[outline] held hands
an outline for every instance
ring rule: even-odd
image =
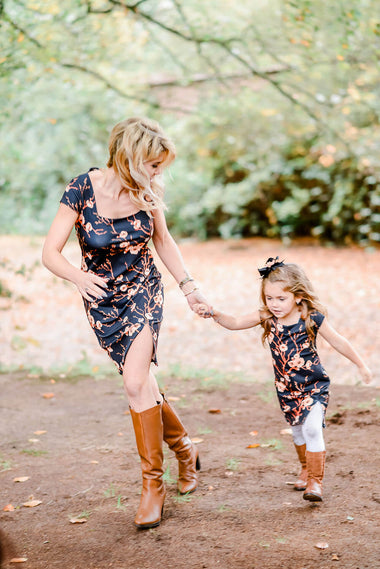
[[[104,289],[107,289],[107,282],[102,278],[90,272],[87,272],[80,270],[77,278],[75,284],[83,298],[91,302],[95,299],[105,298],[106,294]]]
[[[193,309],[197,314],[203,318],[207,319],[208,318],[212,318],[214,315],[213,308],[205,303],[199,303],[194,305]]]

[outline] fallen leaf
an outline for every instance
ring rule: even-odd
[[[23,563],[27,561],[29,559],[25,558],[12,558],[10,561],[10,563]]]
[[[3,511],[8,512],[14,511],[15,508],[14,507],[12,504],[10,504],[6,505],[3,509]]]
[[[257,448],[261,446],[259,443],[255,443],[257,444],[251,444],[246,447],[247,448]]]
[[[39,442],[39,439],[31,438],[33,439],[28,439],[28,442],[34,443]]]
[[[289,428],[285,428],[287,429],[282,429],[280,432],[280,434],[285,435],[290,435],[292,434],[292,430]]]
[[[221,412],[221,410],[216,408],[210,408],[208,411],[209,413],[214,414],[220,414]]]
[[[167,401],[173,401],[173,402],[181,400],[179,399],[181,398],[174,396],[170,396],[166,398],[169,400]]]
[[[72,518],[68,521],[73,524],[79,524],[86,523],[87,521],[87,519],[83,518]]]
[[[214,488],[211,484],[208,488],[209,491],[212,491]]]
[[[99,464],[99,461],[95,460],[90,461],[91,464]]]
[[[203,440],[202,438],[201,438],[195,437],[190,440],[195,444],[198,444],[204,441]]]
[[[37,431],[36,431],[32,434],[36,435],[40,435],[45,434],[48,432],[45,430],[39,430]]]
[[[334,561],[339,561],[340,558],[339,557],[337,554],[333,554],[331,560]]]
[[[30,477],[28,476],[24,476],[22,477],[18,477],[13,479],[14,482],[24,482],[28,480],[29,480]]]
[[[249,434],[252,436],[257,436],[258,435],[258,431],[251,431]]]
[[[227,476],[231,476],[235,473],[232,471],[226,471],[225,474]]]
[[[126,410],[124,413],[124,415],[130,415],[130,410]]]
[[[46,399],[50,399],[55,397],[55,394],[50,392],[46,393],[44,393],[43,392],[42,397]]]
[[[41,504],[42,502],[42,501],[34,499],[29,501],[28,501],[24,503],[23,504],[24,507],[28,507],[32,508],[37,506]]]
[[[327,542],[320,542],[316,543],[314,547],[316,547],[318,549],[327,549],[329,546]]]

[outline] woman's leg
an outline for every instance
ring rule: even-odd
[[[150,373],[150,366],[153,348],[152,336],[149,327],[145,326],[133,342],[126,357],[123,372],[124,386],[129,400],[137,447],[141,461],[143,483],[140,504],[135,519],[135,525],[141,529],[156,527],[161,520],[165,495],[165,490],[162,478],[163,474],[163,453],[162,449],[163,435],[163,429],[161,397],[152,383]]]
[[[123,378],[125,391],[127,395],[130,407],[136,412],[141,412],[151,408],[162,400],[156,381],[153,375],[150,371],[151,361],[153,350],[153,341],[151,331],[147,324],[134,340],[127,354],[124,365],[123,372]]]
[[[314,501],[322,501],[322,484],[324,473],[325,457],[326,453],[323,435],[323,426],[324,412],[321,404],[318,402],[313,406],[306,419],[303,425],[303,433],[306,443],[306,459],[308,475],[307,484],[303,497],[305,500]]]

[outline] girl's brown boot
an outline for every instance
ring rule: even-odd
[[[308,477],[306,489],[303,495],[303,499],[311,501],[322,501],[322,483],[324,475],[324,471],[326,451],[316,452],[312,452],[306,451],[306,458]]]
[[[171,450],[175,452],[179,467],[178,484],[178,490],[180,494],[187,494],[195,491],[198,485],[197,470],[200,470],[199,451],[191,441],[180,419],[163,394],[162,410],[163,428],[163,438]]]
[[[139,413],[131,409],[131,415],[136,438],[137,447],[141,460],[142,473],[143,483],[140,504],[135,519],[135,526],[141,529],[146,529],[155,527],[159,525],[162,517],[165,494],[164,484],[162,479],[163,473],[163,453],[162,448],[163,434],[162,411],[161,404]]]
[[[293,486],[295,490],[301,491],[306,489],[307,483],[307,477],[306,454],[306,444],[300,445],[294,444],[301,467],[302,467],[298,479]]]

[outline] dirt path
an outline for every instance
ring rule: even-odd
[[[1,404],[0,429],[3,434],[0,448],[0,525],[12,545],[9,556],[28,559],[22,566],[29,569],[160,569],[228,569],[374,569],[380,566],[379,532],[380,512],[378,435],[380,420],[380,390],[373,388],[334,386],[326,433],[328,453],[324,503],[317,505],[308,504],[291,486],[298,469],[292,443],[275,398],[272,384],[240,384],[219,378],[167,378],[164,387],[173,398],[192,437],[198,439],[202,465],[199,490],[191,497],[179,498],[175,490],[176,460],[166,451],[167,495],[163,522],[158,528],[140,532],[133,527],[133,519],[139,501],[140,473],[127,406],[119,383],[113,379],[96,380],[86,377],[76,382],[55,378],[56,383],[28,378],[20,373],[1,376]],[[33,500],[42,501],[37,507],[27,507],[22,505]],[[71,518],[86,520],[81,524],[70,523]],[[317,549],[319,543],[329,544],[327,549]],[[54,398],[43,398],[45,393],[54,393]],[[210,408],[219,408],[220,413],[209,413]],[[19,477],[29,477],[23,482],[14,482]],[[14,511],[2,510],[11,503]],[[251,444],[259,444],[258,448],[246,448]]]

